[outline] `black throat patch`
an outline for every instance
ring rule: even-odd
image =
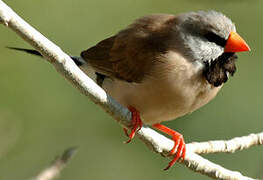
[[[236,71],[236,67],[235,63],[237,59],[237,57],[235,53],[224,53],[216,59],[209,62],[205,62],[205,69],[203,73],[207,81],[214,86],[217,87],[221,85],[227,81],[229,75],[233,76]]]

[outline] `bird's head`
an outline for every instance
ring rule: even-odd
[[[235,60],[237,57],[234,53],[244,51],[249,51],[250,49],[244,40],[237,34],[235,26],[231,20],[221,13],[214,11],[200,11],[198,12],[193,12],[182,14],[178,16],[176,26],[174,25],[175,31],[179,33],[178,39],[181,43],[182,47],[179,47],[182,54],[190,59],[190,60],[199,62],[205,65],[204,74],[209,83],[213,84],[215,86],[219,86],[223,83],[227,81],[229,74],[233,75],[236,70],[235,64]]]

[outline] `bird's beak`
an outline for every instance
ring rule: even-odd
[[[224,52],[235,52],[250,51],[250,49],[246,42],[245,42],[239,34],[235,32],[231,32],[227,40],[224,50]]]

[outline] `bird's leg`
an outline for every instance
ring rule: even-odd
[[[174,155],[174,157],[173,159],[164,170],[166,170],[168,169],[175,164],[176,161],[181,157],[183,159],[185,158],[186,146],[182,135],[179,133],[163,125],[159,124],[153,124],[152,126],[157,129],[167,134],[172,137],[173,142],[174,140],[174,145],[171,151],[170,152],[171,155]]]
[[[135,107],[130,106],[127,108],[131,111],[132,115],[132,129],[130,133],[131,134],[129,134],[127,129],[125,128],[123,128],[123,129],[125,133],[129,138],[127,142],[126,140],[126,143],[132,142],[131,141],[134,137],[136,132],[140,130],[142,126],[142,120],[141,120],[139,111],[134,108]]]

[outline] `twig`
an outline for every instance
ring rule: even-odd
[[[59,72],[77,88],[84,94],[89,97],[92,101],[100,106],[116,120],[121,125],[130,129],[131,125],[130,121],[131,119],[131,114],[128,109],[122,106],[109,96],[94,82],[81,71],[74,63],[69,56],[62,51],[59,47],[54,44],[33,28],[22,19],[5,4],[0,0],[0,22],[10,28],[42,54],[50,63],[52,63],[57,70]],[[240,173],[231,171],[209,161],[192,152],[188,145],[187,146],[186,159],[181,163],[185,164],[188,168],[211,177],[224,180],[234,180],[253,179],[241,175]],[[172,141],[147,127],[144,127],[137,133],[140,138],[150,149],[163,155],[166,155],[172,149],[173,143]]]
[[[66,150],[64,152],[61,156],[55,159],[51,164],[51,165],[38,174],[36,177],[32,178],[32,180],[51,180],[57,177],[64,168],[69,160],[70,160],[75,153],[76,152],[76,148],[74,147],[70,148],[69,148]]]
[[[262,145],[263,143],[263,132],[256,134],[251,134],[247,136],[237,137],[230,140],[222,140],[203,142],[196,142],[190,143],[188,144],[188,148],[192,151],[198,154],[218,153],[219,152],[233,153],[238,150],[241,150],[250,148],[252,146],[258,145]]]

